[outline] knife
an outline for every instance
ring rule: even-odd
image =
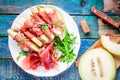
[[[94,5],[91,9],[91,12],[95,14],[96,15],[110,24],[114,27],[118,29],[120,32],[120,23],[114,21],[114,20],[104,13],[98,10],[97,10],[95,6]]]

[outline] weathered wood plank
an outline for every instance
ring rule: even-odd
[[[27,1],[21,0],[23,1],[19,0],[0,0],[0,14],[18,14],[27,8],[35,5],[42,4],[54,5],[59,7],[61,8],[70,14],[78,14],[83,15],[87,14],[87,15],[91,14],[90,10],[91,6],[97,6],[98,9],[101,10],[103,9],[103,0],[85,0],[86,2],[86,3],[83,8],[80,4],[80,1],[82,0],[33,0],[35,1],[31,0],[25,0]]]
[[[72,16],[75,21],[77,24],[81,37],[82,38],[98,38],[98,28],[97,17],[93,16]],[[18,15],[0,15],[0,36],[7,36],[7,29],[11,27],[13,21],[16,17]],[[83,19],[87,20],[89,26],[91,30],[91,32],[89,34],[85,35],[82,30],[79,23],[81,19],[82,20],[85,20]]]
[[[95,16],[73,16],[73,18],[75,21],[78,27],[79,32],[81,36],[81,38],[99,38],[98,29],[98,20],[97,22],[98,18]],[[84,34],[80,25],[80,21],[82,20],[86,20],[90,29],[90,32],[88,34]]]
[[[16,15],[0,15],[0,36],[7,36],[7,29],[11,27],[13,21],[16,17]]]
[[[6,36],[5,38],[3,37],[1,38],[0,36],[0,58],[11,58],[11,56],[8,46],[8,38]]]
[[[4,37],[1,38],[0,36],[0,58],[11,58],[11,56],[8,46],[8,38],[7,37],[3,38]],[[82,39],[81,41],[81,45],[80,50],[78,56],[82,55],[96,40],[94,39]]]
[[[86,4],[85,4],[83,8],[80,4],[80,1],[82,0],[48,0],[48,4],[58,6],[70,14],[74,14],[85,15],[90,15],[91,13],[90,8],[93,6],[97,6],[97,9],[102,10],[103,10],[103,0],[84,0]]]
[[[10,60],[0,60],[0,65],[1,63],[0,68],[0,80],[81,80],[79,74],[77,67],[76,67],[74,62],[71,67],[67,70],[60,74],[54,77],[36,77],[29,74],[25,72],[14,63],[14,61]],[[114,80],[119,80],[120,78],[120,68],[118,68],[116,76],[116,79]]]
[[[22,0],[23,1],[19,0],[0,0],[0,13],[3,14],[18,14],[27,8],[35,5],[43,4],[47,4],[47,0],[24,0],[26,1]]]
[[[9,60],[0,60],[0,65],[1,63],[0,68],[0,80],[34,80],[37,78],[33,76],[26,73],[22,70],[20,70],[22,69],[18,67],[14,62],[15,61]]]

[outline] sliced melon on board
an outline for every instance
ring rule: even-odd
[[[82,56],[78,66],[80,76],[82,79],[83,80],[114,80],[115,78],[116,72],[115,63],[113,58],[110,53],[105,50],[101,48],[95,48],[97,49],[93,49],[88,51]]]
[[[104,48],[108,50],[110,53],[111,51],[111,54],[116,56],[120,56],[120,44],[114,42],[110,40],[109,36],[103,36],[102,34],[101,38],[101,42]]]

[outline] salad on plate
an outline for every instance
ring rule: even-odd
[[[15,19],[11,28],[12,29],[8,29],[9,39],[9,45],[10,51],[15,62],[25,71],[33,75],[38,76],[54,76],[62,72],[71,66],[74,61],[78,53],[80,45],[80,38],[77,26],[72,18],[65,12],[59,8],[54,6],[48,5],[38,5],[29,8],[23,12]]]

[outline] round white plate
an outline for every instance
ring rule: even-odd
[[[26,72],[35,76],[44,77],[53,76],[57,75],[61,73],[70,67],[74,61],[74,60],[68,64],[66,63],[58,62],[58,66],[56,68],[49,70],[45,70],[43,66],[41,66],[36,70],[26,70],[22,67],[21,62],[25,57],[21,57],[19,61],[16,60],[16,59],[18,55],[21,50],[20,48],[14,40],[9,36],[8,42],[9,44],[9,48],[14,61],[15,61],[16,64]],[[80,46],[80,40],[81,42],[80,37],[80,35],[76,24],[71,16],[67,13],[61,9],[55,6],[52,7],[54,7],[58,9],[62,14],[64,18],[67,29],[69,33],[72,33],[77,37],[75,47],[76,47],[74,51],[75,55],[76,55],[75,58],[76,59]],[[32,14],[30,9],[33,8],[37,8],[35,7],[37,6],[41,6],[39,5],[37,5],[27,9],[21,13],[21,14],[17,16],[13,23],[11,28],[14,29],[20,29],[20,28],[23,24],[26,19],[29,19],[31,14]],[[42,5],[43,6],[47,6],[47,5]],[[52,5],[48,5],[49,6],[53,6]]]

